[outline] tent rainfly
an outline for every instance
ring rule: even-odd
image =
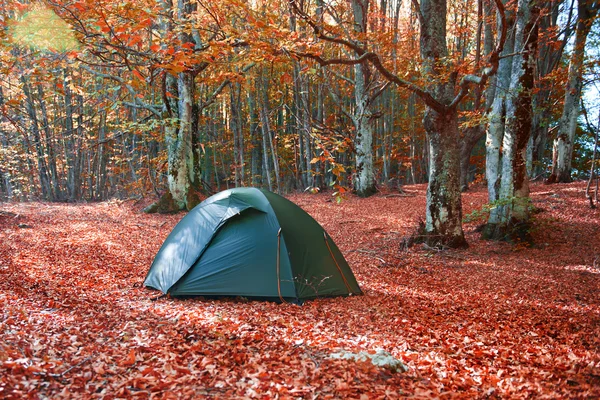
[[[294,203],[272,192],[255,188],[237,188],[221,192],[207,199],[189,212],[173,229],[156,255],[144,282],[145,286],[173,296],[233,296],[299,303],[312,298],[361,294],[358,284],[347,262],[331,238],[315,220]]]

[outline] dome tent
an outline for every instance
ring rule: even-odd
[[[348,264],[333,241],[320,225],[302,209],[290,201],[269,191],[253,188],[237,188],[221,192],[207,199],[190,211],[173,229],[156,255],[144,282],[145,287],[157,289],[173,296],[238,296],[299,303],[311,298],[360,294],[362,293]]]

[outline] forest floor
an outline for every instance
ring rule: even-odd
[[[421,247],[401,250],[402,237],[411,234],[425,210],[425,185],[406,186],[407,197],[380,194],[365,200],[350,195],[338,205],[329,194],[298,194],[289,196],[325,227],[347,258],[364,292],[362,296],[313,300],[301,306],[242,300],[163,299],[150,301],[158,294],[140,286],[150,264],[165,237],[183,215],[145,215],[134,201],[115,201],[91,204],[0,203],[0,398],[243,398],[370,399],[408,397],[423,398],[600,398],[600,210],[591,210],[580,182],[566,185],[533,185],[532,196],[537,212],[534,248],[480,240],[476,228],[481,220],[464,224],[470,248],[459,251],[438,251]],[[341,349],[356,352],[383,349],[405,363],[409,371],[396,373],[364,361],[331,359],[328,355]],[[479,210],[486,201],[486,191],[476,188],[463,196],[465,214]]]

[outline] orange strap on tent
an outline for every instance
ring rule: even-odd
[[[339,272],[342,277],[349,294],[353,293],[348,283],[346,278],[341,269],[331,249],[327,239],[327,235],[326,232],[323,232],[325,242],[329,252]]]
[[[277,268],[277,283],[278,295],[283,304],[288,302],[281,296],[280,276],[280,248],[281,232],[281,228],[280,228],[277,235],[277,262],[276,266]]]

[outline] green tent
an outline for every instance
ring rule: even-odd
[[[298,206],[286,199],[269,191],[253,188],[237,188],[221,192],[207,199],[189,212],[174,228],[158,252],[146,277],[144,285],[174,296],[239,296],[300,303],[308,299],[319,297],[358,294],[362,293],[348,264],[334,242],[319,224]]]

